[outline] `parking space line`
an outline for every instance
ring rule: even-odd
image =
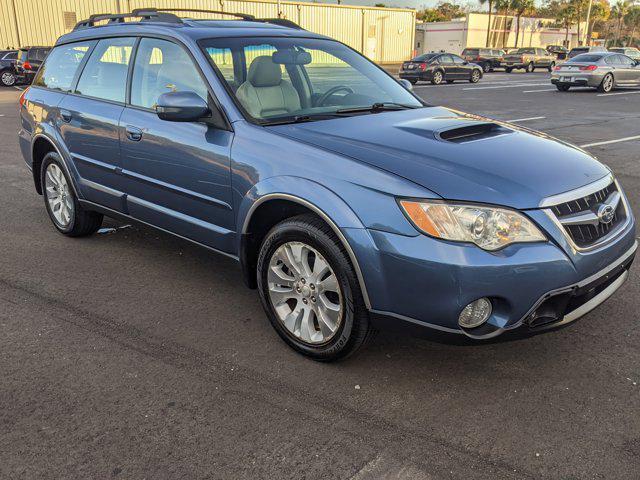
[[[556,88],[552,88],[550,89],[546,89],[530,90],[524,91],[521,93],[530,93],[541,92],[554,91],[558,90]]]
[[[470,87],[464,88],[461,90],[473,90],[494,89],[509,88],[526,87],[541,86],[545,86],[549,83],[526,84],[520,83],[515,83],[513,84],[509,84],[497,86],[492,86],[486,87],[482,86],[478,87]]]
[[[596,142],[593,143],[580,145],[581,148],[584,148],[597,146],[610,144],[623,142],[636,140],[640,140],[640,135],[635,135],[637,136],[626,137],[618,139],[606,141]]]
[[[639,94],[640,94],[640,91],[626,91],[624,92],[607,93],[601,94],[597,94],[598,97],[610,96],[619,95]]]
[[[523,87],[532,86],[537,86],[541,84],[537,83],[530,83],[510,81],[497,81],[495,82],[484,82],[480,83],[478,87],[469,87],[472,88],[482,88],[487,85],[502,85],[525,86]],[[451,84],[429,85],[417,85],[413,88],[430,88],[441,87],[448,86],[446,87],[461,86],[468,85],[468,83],[455,83]]]
[[[534,117],[524,118],[509,120],[504,120],[507,122],[514,123],[519,122],[523,122],[537,120],[544,119],[547,117],[543,116],[537,116],[539,117]]]

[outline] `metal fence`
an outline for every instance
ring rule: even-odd
[[[257,17],[278,17],[278,4],[273,1],[243,0],[6,0],[0,0],[0,48],[13,48],[32,45],[51,45],[61,35],[71,30],[77,21],[96,13],[121,13],[144,7],[209,9],[253,14]],[[341,41],[380,63],[394,63],[403,61],[410,57],[414,46],[415,24],[415,11],[406,9],[377,8],[282,1],[280,5],[280,16],[295,22],[307,30],[326,35]],[[209,15],[180,13],[196,18],[200,17],[215,18],[215,15]]]

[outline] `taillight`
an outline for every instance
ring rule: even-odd
[[[562,68],[559,66],[555,66],[554,69],[554,71],[558,71]]]
[[[478,55],[476,58],[477,61],[480,61],[481,59],[480,55],[479,57]]]
[[[20,107],[23,107],[26,102],[25,96],[29,90],[30,87],[27,87],[27,88],[23,90],[19,97],[19,103]]]
[[[23,64],[23,69],[28,70],[32,70],[32,67],[28,61],[25,61]]]
[[[598,67],[595,65],[590,65],[588,66],[583,66],[579,67],[579,70],[584,71],[593,71],[597,69]]]
[[[425,63],[421,63],[419,66],[420,70],[425,71],[426,69],[426,65]]]

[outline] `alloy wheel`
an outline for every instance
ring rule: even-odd
[[[342,292],[336,274],[329,263],[318,250],[303,242],[293,241],[282,244],[273,254],[270,260],[267,278],[269,298],[278,319],[290,334],[306,344],[316,345],[328,342],[334,337],[342,322],[344,313]]]
[[[604,78],[602,82],[602,88],[604,92],[609,92],[613,89],[614,81],[613,76],[609,74],[607,74]]]
[[[489,63],[484,63],[482,67],[484,72],[487,73],[490,71],[490,67]]]
[[[15,84],[16,80],[15,75],[11,72],[6,71],[2,73],[0,80],[4,86],[12,86]]]
[[[439,84],[442,82],[443,78],[442,73],[438,71],[436,71],[433,75],[433,79],[435,84]]]
[[[71,191],[63,172],[58,165],[52,163],[47,166],[45,177],[45,188],[47,201],[54,220],[59,227],[63,229],[67,228],[70,224],[74,214],[75,209]]]
[[[471,81],[474,83],[476,83],[479,81],[480,77],[480,73],[478,70],[474,70],[472,73]]]

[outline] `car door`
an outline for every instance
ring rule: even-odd
[[[58,106],[60,119],[60,133],[69,152],[80,177],[80,189],[85,199],[118,211],[123,211],[124,207],[120,172],[121,166],[118,123],[124,108],[128,69],[132,51],[136,39],[133,37],[106,38],[93,45],[87,61],[72,92],[66,95]]]
[[[156,101],[162,93],[188,91],[194,92],[213,105],[213,98],[199,69],[186,49],[174,42],[155,38],[142,38],[138,46],[132,72],[129,104],[124,110],[119,123],[123,168],[122,172],[126,187],[128,212],[132,217],[225,252],[232,252],[235,238],[230,175],[230,149],[233,136],[231,131],[217,128],[205,122],[173,122],[161,120],[155,112]]]
[[[625,55],[620,54],[616,60],[618,69],[620,73],[621,73],[619,77],[622,81],[621,83],[628,85],[637,85],[639,80],[639,74],[640,70],[636,66],[636,62],[629,57]]]
[[[451,55],[452,58],[456,76],[457,79],[466,79],[470,77],[472,68],[473,68],[470,63],[466,61],[462,58],[456,55]]]

